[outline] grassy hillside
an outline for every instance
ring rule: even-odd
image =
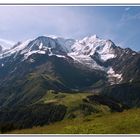
[[[140,109],[133,109],[119,113],[114,113],[103,115],[99,114],[93,115],[88,116],[74,119],[70,119],[64,120],[60,122],[55,123],[48,126],[38,127],[34,127],[31,129],[16,130],[9,133],[16,134],[140,134],[140,118],[139,120],[140,114]]]
[[[103,96],[91,93],[64,93],[51,90],[47,91],[46,91],[45,95],[39,100],[35,103],[28,105],[29,106],[16,107],[12,109],[7,108],[0,111],[0,131],[3,133],[13,130],[18,129],[23,129],[35,127],[40,126],[48,125],[55,122],[63,120],[81,118],[91,115],[93,115],[93,117],[98,114],[102,115],[109,114],[113,112],[122,112],[125,108],[120,103],[113,100],[109,98],[107,98]]]
[[[87,96],[94,95],[91,93],[60,93],[62,92],[57,93],[53,93],[53,91],[48,91],[46,95],[40,100],[41,103],[46,104],[50,104],[63,105],[67,107],[67,114],[66,112],[65,118],[73,118],[81,116],[89,115],[93,113],[97,113],[99,112],[106,113],[110,112],[110,108],[107,106],[100,104],[96,102],[90,103],[91,102],[86,102]]]

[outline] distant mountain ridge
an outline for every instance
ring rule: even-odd
[[[107,86],[126,83],[131,83],[136,82],[140,80],[140,54],[128,48],[124,49],[117,46],[110,40],[101,39],[95,35],[92,36],[88,36],[81,40],[67,39],[60,37],[54,37],[40,36],[34,39],[30,39],[24,42],[19,42],[9,49],[4,51],[0,55],[0,88],[1,90],[0,95],[3,95],[5,92],[5,96],[9,96],[10,92],[13,91],[14,95],[8,102],[4,99],[0,101],[2,105],[4,101],[8,103],[5,104],[11,104],[14,98],[17,98],[17,92],[21,91],[19,99],[25,101],[21,96],[21,92],[25,97],[25,94],[29,92],[34,93],[33,91],[26,92],[27,88],[34,87],[35,82],[39,87],[35,92],[34,97],[36,95],[42,90],[42,96],[46,90],[67,91],[93,91]],[[42,89],[39,88],[43,86]],[[32,100],[28,98],[29,101]],[[19,87],[19,91],[17,90]]]
[[[28,59],[31,63],[35,63],[35,60],[31,59],[28,58],[33,56],[31,55],[38,54],[52,56],[54,56],[65,59],[71,59],[76,63],[78,63],[87,67],[91,69],[94,69],[104,71],[108,76],[108,78],[111,84],[115,83],[119,83],[123,81],[123,71],[117,69],[115,72],[115,64],[113,68],[109,63],[109,62],[114,60],[117,61],[118,59],[122,59],[128,55],[129,53],[129,57],[135,57],[135,58],[139,56],[139,53],[135,52],[130,49],[123,49],[115,45],[111,40],[107,40],[101,39],[95,35],[91,36],[88,36],[81,40],[67,39],[62,38],[56,36],[51,38],[51,37],[42,36],[38,37],[35,39],[30,39],[22,43],[20,42],[15,45],[11,48],[7,50],[0,54],[1,65],[3,68],[5,64],[4,60],[12,57],[14,60],[21,56],[20,61],[27,61]]]
[[[1,53],[6,50],[10,49],[14,44],[14,42],[12,41],[7,40],[3,39],[0,38],[0,53]]]

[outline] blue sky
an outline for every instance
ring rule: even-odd
[[[120,45],[122,47],[129,47],[135,50],[140,50],[139,42],[140,40],[140,7],[136,7],[127,5],[129,6],[110,6],[112,7],[106,6],[88,6],[90,7],[82,6],[72,6],[74,7],[66,6],[61,6],[63,7],[57,6],[0,6],[0,38],[16,41],[24,40],[36,37],[40,35],[53,35],[62,36],[68,38],[73,38],[80,39],[86,36],[96,34],[100,37],[106,39],[111,39],[116,45]]]

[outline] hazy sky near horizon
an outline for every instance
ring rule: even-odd
[[[120,45],[122,47],[129,47],[135,50],[140,50],[139,42],[140,40],[140,7],[130,6],[72,6],[16,6],[0,6],[0,38],[15,41],[15,42],[32,38],[42,35],[52,35],[61,36],[66,38],[70,38],[81,39],[86,36],[97,34],[101,38],[107,39],[111,39],[116,45]]]

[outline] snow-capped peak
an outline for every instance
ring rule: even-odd
[[[91,56],[95,54],[96,53],[98,53],[99,54],[102,61],[105,61],[116,56],[114,56],[113,48],[112,45],[113,47],[113,42],[112,42],[109,40],[104,40],[97,37],[97,35],[92,35],[94,36],[86,37],[83,39],[75,42],[74,45],[71,46],[71,48],[72,52],[69,54],[74,55],[84,55]]]
[[[22,43],[19,43],[19,45],[17,45],[9,50],[5,51],[2,55],[1,53],[1,58],[4,57],[6,57],[12,54],[16,53],[16,55],[19,53],[25,55],[27,59],[30,54],[37,53],[46,54],[61,55],[68,55],[74,59],[77,60],[77,56],[79,61],[84,58],[87,59],[92,59],[91,57],[97,54],[100,60],[102,61],[106,61],[109,59],[116,57],[114,53],[114,50],[112,46],[114,45],[112,41],[108,40],[101,39],[96,35],[91,35],[93,36],[88,36],[82,39],[83,40],[65,39],[61,37],[53,36],[40,36],[35,39],[30,39]]]
[[[0,39],[0,44],[2,51],[10,49],[15,43],[15,42],[4,39]]]
[[[94,58],[95,57],[97,58],[98,56],[98,60],[101,62],[104,62],[108,60],[116,57],[114,49],[114,43],[112,41],[108,40],[101,39],[96,35],[92,35],[94,36],[88,36],[84,38],[81,40],[77,40],[71,47],[71,52],[67,54],[75,60],[90,67],[91,68],[97,69],[104,70],[105,68],[99,65]]]
[[[19,42],[12,47],[12,48],[1,53],[0,54],[0,58],[3,58],[11,56],[15,59],[20,55],[21,61],[30,60],[31,63],[33,63],[36,61],[34,59],[33,61],[31,56],[34,54],[46,55],[50,56],[50,57],[55,55],[57,57],[65,59],[71,57],[74,61],[76,63],[80,63],[85,66],[89,67],[92,69],[96,69],[101,70],[107,73],[111,78],[116,76],[120,80],[117,76],[121,76],[114,72],[113,74],[108,72],[113,71],[113,70],[108,71],[108,66],[104,65],[106,62],[108,60],[116,57],[117,55],[115,52],[115,48],[116,48],[115,44],[110,40],[101,39],[96,35],[89,36],[85,37],[81,40],[67,39],[60,37],[54,36],[50,35],[52,36],[40,36],[34,39],[30,39],[24,42],[23,43]]]
[[[21,54],[25,56],[23,60],[27,59],[29,56],[35,53],[45,54],[52,55],[60,56],[61,55],[66,55],[70,50],[71,52],[71,46],[74,44],[75,40],[71,39],[66,39],[58,37],[52,37],[54,38],[44,36],[40,36],[34,39],[30,39],[22,43],[20,42],[18,43],[10,49],[6,51],[1,54],[0,53],[0,58],[8,57],[9,56],[13,54],[15,58],[18,54]]]
[[[82,40],[79,40],[80,43],[88,43],[86,42],[90,43],[89,42],[91,43],[99,39],[99,38],[96,34],[94,35],[84,37]]]
[[[91,35],[84,38],[83,40],[86,38],[90,40],[95,40],[100,38],[95,34],[93,35]]]
[[[26,56],[26,59],[31,55],[34,53],[48,54],[59,55],[68,55],[74,59],[76,60],[78,59],[79,61],[83,59],[83,58],[88,59],[92,59],[91,57],[97,54],[100,60],[102,61],[106,61],[109,59],[116,57],[114,53],[114,50],[112,46],[115,44],[109,40],[100,39],[97,35],[92,35],[94,36],[88,36],[82,39],[83,40],[66,39],[61,37],[53,36],[40,36],[35,39],[30,39],[13,47],[9,50],[6,51],[0,55],[1,58],[9,56],[12,54],[22,54]]]
[[[95,34],[92,36],[91,37],[95,39],[96,38],[100,38]]]
[[[58,36],[54,35],[48,35],[45,37],[51,37],[49,38],[55,39],[60,38]]]

